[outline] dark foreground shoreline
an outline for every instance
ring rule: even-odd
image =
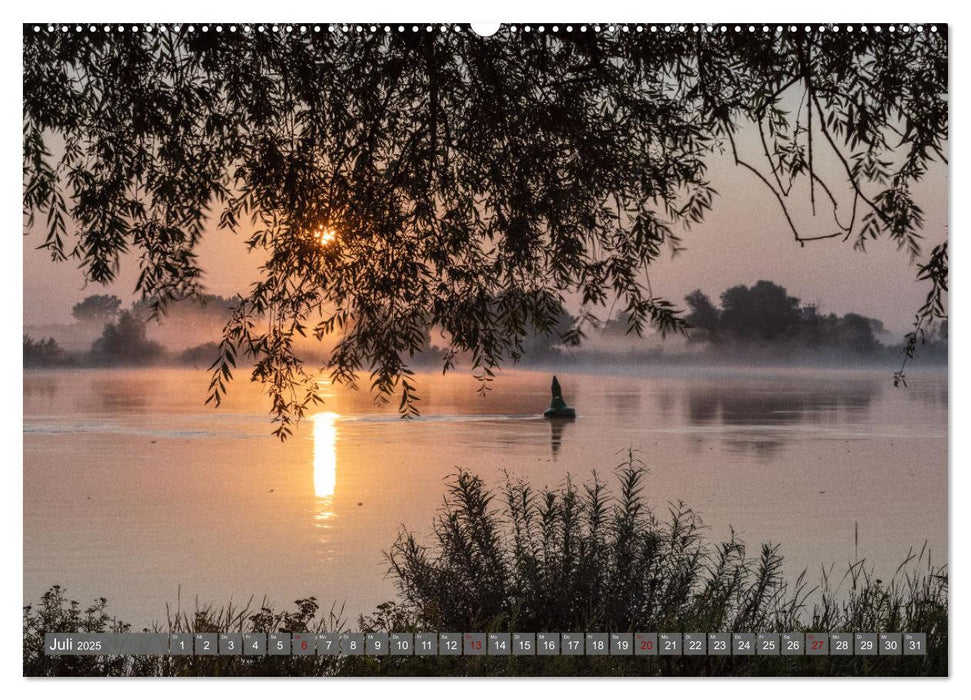
[[[352,623],[335,607],[323,610],[315,597],[297,600],[291,609],[232,604],[170,614],[167,620],[141,632],[202,633],[473,632],[707,632],[925,633],[927,652],[924,656],[431,656],[49,656],[44,653],[45,633],[119,633],[140,631],[111,615],[104,597],[84,608],[57,585],[23,608],[23,673],[30,676],[652,676],[948,676],[948,566],[932,563],[927,547],[912,552],[886,581],[877,577],[864,559],[850,564],[841,576],[826,569],[815,585],[803,574],[785,577],[779,545],[762,544],[754,557],[734,534],[725,542],[709,542],[701,518],[684,503],[669,503],[666,516],[656,516],[643,494],[647,469],[632,449],[615,471],[613,489],[596,474],[586,483],[539,489],[511,479],[495,491],[469,471],[458,470],[448,482],[446,499],[435,519],[431,543],[420,542],[413,533],[403,529],[386,555],[399,595]]]

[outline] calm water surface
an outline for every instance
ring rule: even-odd
[[[266,598],[278,606],[313,594],[326,606],[337,600],[352,621],[395,593],[383,554],[404,526],[426,538],[444,494],[444,480],[461,465],[498,487],[507,472],[542,487],[610,471],[632,447],[651,470],[646,491],[659,512],[669,501],[682,500],[701,512],[713,539],[727,536],[731,525],[753,546],[762,541],[782,542],[789,574],[835,562],[838,568],[855,557],[854,526],[859,523],[858,552],[887,577],[912,547],[928,542],[936,562],[947,558],[947,382],[945,374],[913,375],[909,389],[893,389],[889,371],[797,370],[678,372],[647,376],[633,371],[606,376],[559,374],[566,398],[580,413],[576,422],[558,427],[537,417],[549,404],[549,373],[507,371],[484,399],[476,395],[476,381],[464,375],[419,377],[422,419],[408,422],[398,419],[393,406],[375,407],[365,393],[326,387],[327,405],[284,445],[269,435],[266,399],[242,378],[232,385],[230,401],[217,411],[204,407],[208,376],[200,369],[26,371],[24,377],[24,602],[35,600],[51,585],[60,584],[83,603],[105,595],[113,612],[136,626],[166,619],[166,603],[193,611],[197,605]]]

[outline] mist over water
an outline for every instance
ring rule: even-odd
[[[947,383],[945,373],[914,373],[908,389],[894,389],[888,371],[656,367],[557,372],[567,402],[579,412],[575,422],[546,421],[538,417],[549,404],[550,372],[513,370],[501,374],[483,399],[468,375],[418,375],[422,417],[413,421],[400,421],[393,406],[376,406],[367,394],[324,385],[326,404],[283,445],[269,435],[266,399],[244,378],[232,385],[228,404],[216,412],[204,407],[207,373],[183,369],[25,371],[24,436],[25,603],[56,583],[82,602],[105,595],[115,613],[140,626],[165,617],[165,603],[175,604],[181,586],[183,608],[266,595],[279,604],[313,594],[326,605],[345,601],[350,619],[395,595],[383,556],[402,526],[427,537],[444,492],[444,479],[459,465],[481,475],[490,486],[500,487],[507,473],[540,486],[587,478],[594,469],[607,479],[630,447],[650,470],[645,493],[659,513],[680,499],[700,512],[714,540],[739,530],[753,553],[760,541],[782,542],[789,575],[865,556],[881,573],[890,574],[908,552],[927,541],[937,562],[946,559]]]

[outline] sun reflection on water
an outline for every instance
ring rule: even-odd
[[[315,516],[318,526],[326,527],[326,521],[334,517],[333,502],[336,485],[337,460],[336,455],[337,429],[335,424],[338,414],[331,412],[326,412],[313,415],[314,491],[317,503]]]

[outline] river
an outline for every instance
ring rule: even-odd
[[[621,370],[558,374],[567,401],[578,410],[576,422],[555,425],[539,417],[549,402],[549,372],[504,371],[483,398],[469,375],[418,375],[421,419],[400,421],[395,404],[376,407],[367,394],[324,384],[325,405],[284,444],[270,435],[267,399],[243,375],[231,385],[229,401],[217,410],[204,406],[208,377],[203,369],[147,369],[24,371],[24,597],[27,604],[57,583],[83,604],[106,596],[110,612],[138,627],[166,619],[166,606],[192,611],[196,605],[259,602],[282,605],[313,594],[327,610],[335,601],[349,621],[395,595],[384,555],[403,526],[427,540],[449,476],[459,465],[481,475],[490,486],[501,486],[505,473],[541,486],[586,479],[594,468],[607,478],[630,447],[649,469],[645,493],[660,515],[668,502],[682,500],[701,513],[712,539],[724,538],[732,526],[753,547],[763,541],[781,542],[790,576],[808,567],[813,580],[820,566],[866,557],[879,575],[889,576],[909,551],[927,542],[936,563],[947,556],[947,374],[912,374],[909,388],[893,388],[890,370],[768,369]]]

